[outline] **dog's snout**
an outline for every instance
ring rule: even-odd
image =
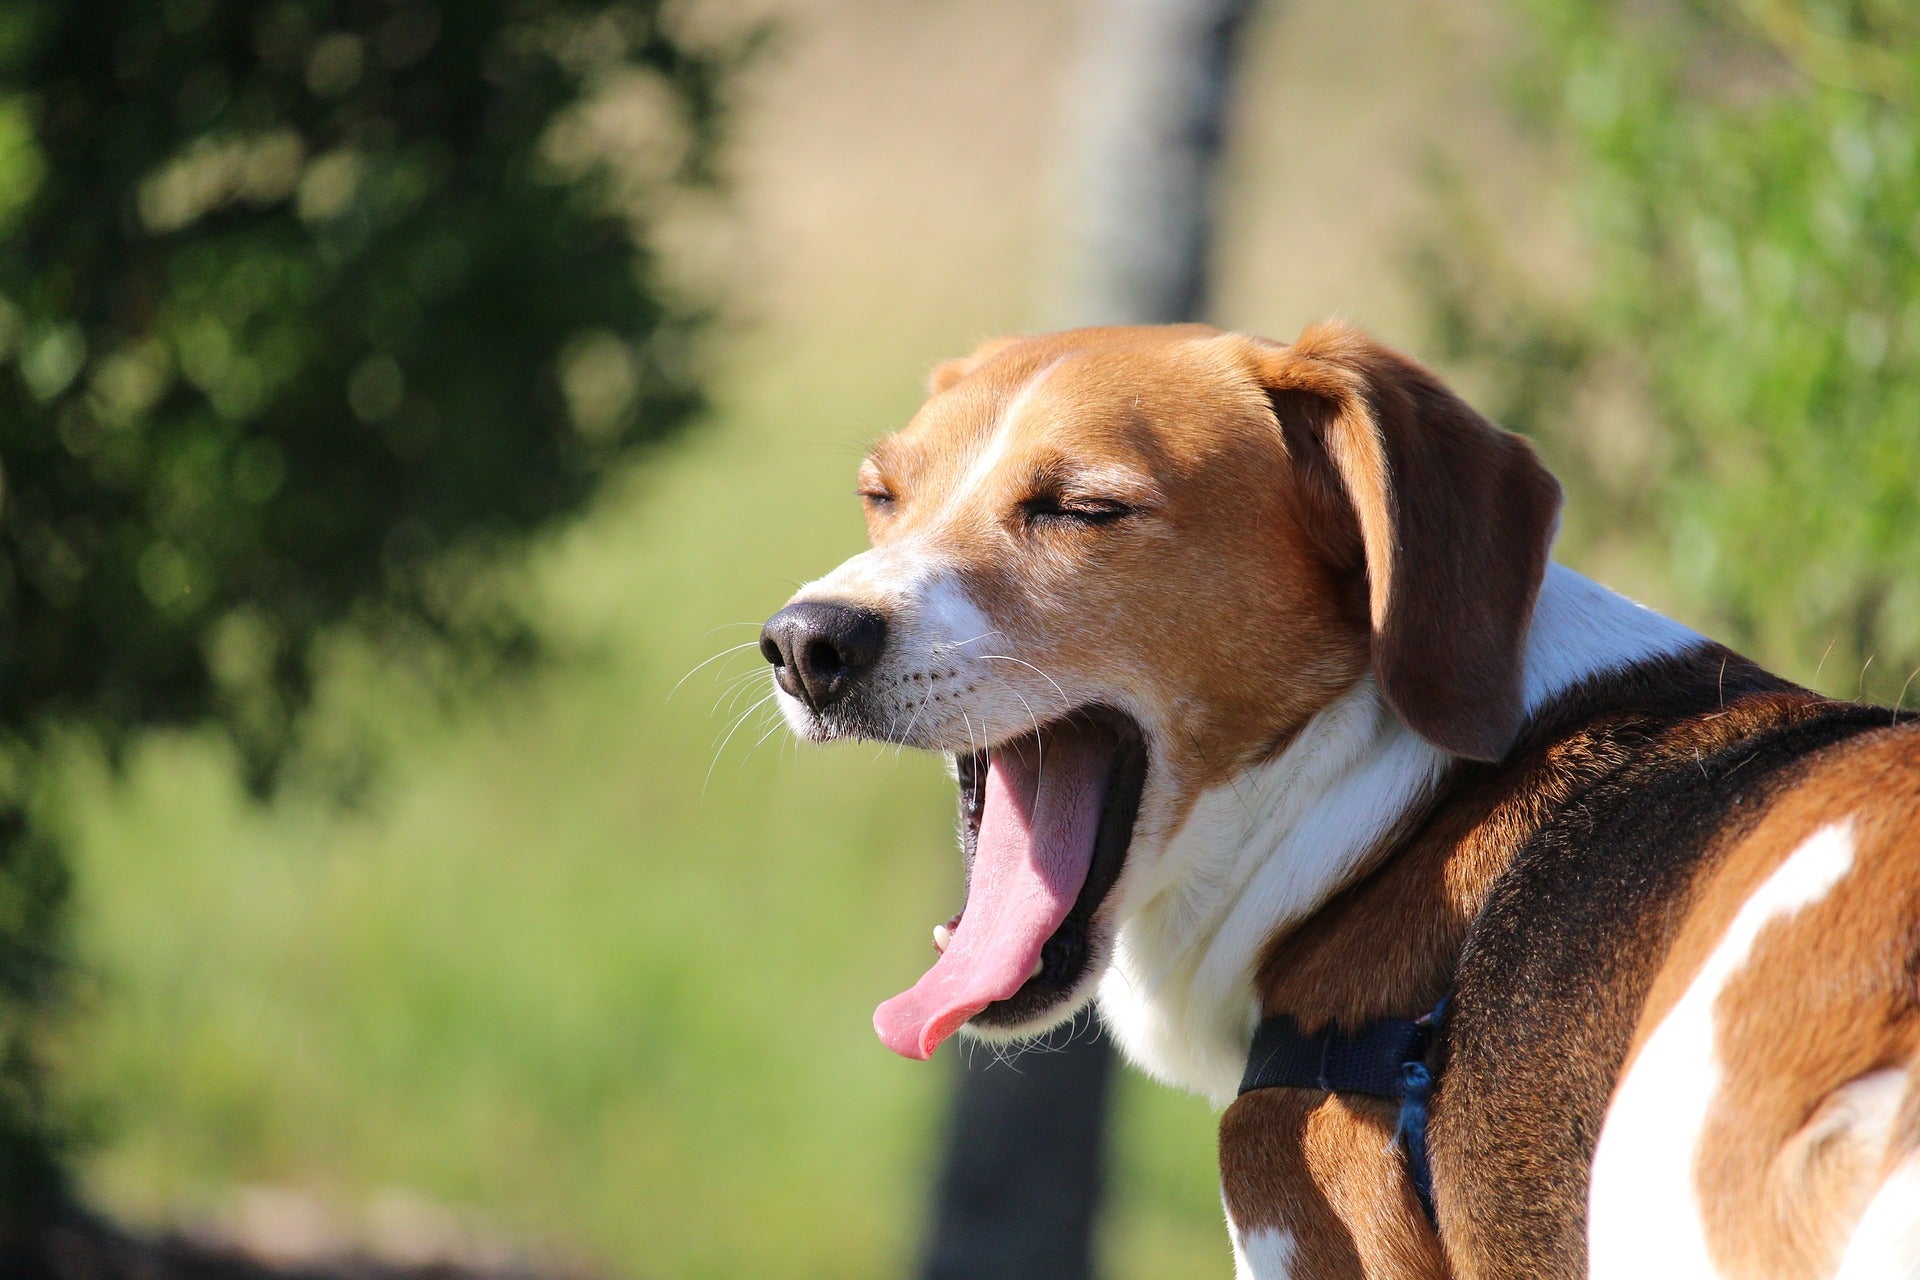
[[[760,651],[775,668],[775,677],[781,688],[818,711],[843,694],[850,684],[878,661],[886,639],[886,620],[879,612],[857,606],[826,602],[803,602],[787,606],[773,616],[761,631]]]

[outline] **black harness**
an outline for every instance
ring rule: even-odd
[[[1242,1095],[1254,1089],[1289,1087],[1358,1094],[1395,1100],[1400,1104],[1395,1136],[1405,1155],[1407,1171],[1430,1222],[1435,1220],[1431,1176],[1426,1143],[1429,1100],[1437,1078],[1427,1059],[1442,1026],[1447,1003],[1446,997],[1431,1011],[1416,1020],[1378,1019],[1347,1035],[1330,1024],[1312,1036],[1302,1032],[1292,1015],[1281,1014],[1265,1019],[1256,1030],[1239,1090]]]

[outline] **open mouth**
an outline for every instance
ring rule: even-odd
[[[1145,783],[1148,751],[1140,731],[1128,718],[1105,708],[1088,708],[996,748],[957,757],[968,896],[962,911],[934,932],[940,958],[912,988],[878,1007],[873,1023],[884,1044],[906,1057],[924,1059],[965,1023],[1012,1029],[1038,1020],[1070,998],[1092,964],[1092,919],[1121,874]]]

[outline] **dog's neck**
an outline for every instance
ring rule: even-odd
[[[1317,715],[1279,755],[1200,799],[1154,859],[1150,877],[1128,892],[1113,960],[1098,993],[1102,1016],[1130,1057],[1150,1074],[1224,1105],[1232,1100],[1259,1011],[1254,980],[1264,946],[1278,931],[1302,921],[1389,852],[1429,810],[1454,758],[1413,734],[1395,717],[1369,676]],[[1527,649],[1526,704],[1530,717],[1558,694],[1593,676],[1638,665],[1704,643],[1701,636],[1558,565],[1550,565],[1535,609]]]

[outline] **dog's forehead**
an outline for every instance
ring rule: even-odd
[[[1079,331],[1018,341],[995,351],[946,390],[934,394],[902,431],[877,452],[898,462],[909,460],[929,478],[979,468],[984,457],[991,464],[1015,462],[1038,451],[1072,460],[1127,462],[1158,471],[1180,454],[1203,445],[1210,433],[1241,428],[1264,402],[1236,336],[1197,326]]]

